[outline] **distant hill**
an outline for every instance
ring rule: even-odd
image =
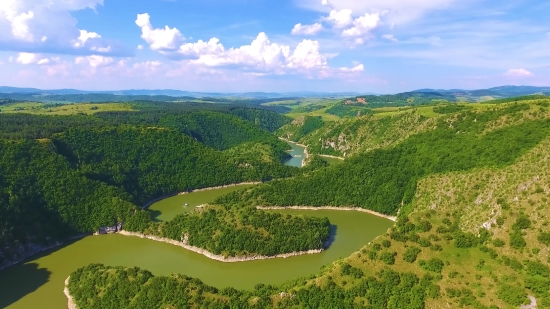
[[[193,92],[169,89],[152,89],[154,90],[142,89],[119,90],[113,91],[92,91],[72,89],[62,89],[46,90],[34,88],[21,88],[4,86],[0,86],[0,92],[4,98],[13,98],[5,95],[24,94],[38,96],[71,95],[95,95],[132,96],[162,96],[179,98],[183,97],[192,98],[218,98],[261,99],[276,98],[299,97],[335,97],[333,98],[355,96],[368,93],[350,92],[341,92],[337,93],[321,92],[310,92],[306,91],[300,92],[287,92],[283,93],[273,92],[252,92],[232,93],[210,92]]]
[[[517,86],[505,85],[507,86],[502,86],[485,89],[470,90],[458,89],[419,89],[412,92],[435,92],[447,94],[451,93],[458,96],[486,96],[503,97],[501,98],[509,97],[522,96],[542,93],[543,94],[550,95],[550,87],[521,86]]]

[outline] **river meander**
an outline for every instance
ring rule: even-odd
[[[169,275],[173,273],[180,273],[199,278],[207,284],[218,287],[232,286],[241,289],[251,289],[256,283],[277,284],[299,276],[305,276],[315,273],[323,266],[341,257],[345,257],[356,251],[392,226],[394,222],[366,213],[351,211],[323,210],[316,211],[304,210],[273,210],[282,213],[327,217],[336,228],[335,240],[330,248],[319,254],[297,256],[284,259],[259,260],[235,263],[225,263],[212,260],[204,256],[173,245],[135,237],[129,237],[116,234],[96,236],[89,236],[41,253],[20,264],[0,271],[0,308],[19,309],[37,308],[52,309],[66,308],[67,301],[63,293],[64,281],[71,272],[80,267],[93,263],[101,263],[114,266],[137,266],[151,271],[156,275]],[[209,202],[217,196],[243,187],[241,186],[196,192],[180,196],[174,196],[153,204],[149,209],[158,220],[169,220],[179,213],[187,211],[182,203],[188,203],[190,208],[195,205]]]

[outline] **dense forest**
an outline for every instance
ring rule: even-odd
[[[518,125],[507,127],[483,134],[487,124],[514,110],[523,110],[526,106],[514,105],[507,109],[489,113],[476,113],[467,111],[459,114],[456,118],[441,118],[434,130],[414,135],[391,149],[377,149],[367,153],[347,159],[343,164],[291,179],[276,181],[247,190],[244,194],[233,193],[218,200],[219,203],[251,202],[262,205],[292,206],[296,205],[319,206],[357,206],[373,210],[384,214],[395,215],[402,204],[410,203],[415,193],[417,180],[430,174],[470,170],[477,167],[499,167],[513,163],[515,159],[540,142],[550,131],[550,120],[529,121]]]
[[[89,116],[34,116],[26,114],[0,115],[0,134],[7,139],[0,139],[0,265],[15,258],[24,252],[81,233],[91,233],[100,227],[128,221],[145,202],[159,196],[200,188],[250,181],[267,181],[307,172],[322,165],[312,164],[310,168],[301,170],[297,168],[283,165],[281,161],[288,157],[287,145],[264,129],[274,130],[287,121],[285,117],[266,110],[237,107],[219,107],[199,111],[195,105],[184,109],[179,107],[163,109],[167,104],[143,103],[143,111],[111,113]],[[310,248],[319,248],[318,242],[325,237],[318,233],[316,242],[292,242],[289,247],[275,246],[270,251]],[[288,230],[302,231],[312,220],[286,222],[300,226]],[[252,248],[226,247],[231,252],[248,252]],[[321,226],[311,229],[313,234],[322,230]],[[249,237],[246,229],[236,232]],[[225,231],[235,227],[227,226]]]
[[[179,241],[185,239],[186,243],[192,246],[203,248],[216,255],[231,256],[247,256],[253,254],[272,256],[277,254],[304,251],[315,249],[323,249],[330,234],[330,223],[327,218],[301,217],[266,212],[257,210],[253,207],[244,207],[240,205],[225,205],[224,207],[218,206],[208,206],[204,208],[198,208],[195,212],[179,215],[169,222],[151,222],[149,213],[144,211],[133,216],[125,223],[124,230],[167,238]]]

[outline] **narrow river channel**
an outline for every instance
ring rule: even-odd
[[[0,308],[19,309],[38,308],[51,309],[61,309],[66,308],[67,301],[63,293],[64,281],[71,272],[80,267],[93,263],[100,263],[116,266],[137,266],[151,271],[156,275],[169,275],[173,273],[180,273],[199,278],[207,284],[218,287],[232,286],[239,289],[251,289],[256,283],[277,284],[299,276],[305,276],[315,273],[323,266],[341,257],[345,257],[356,251],[392,226],[393,222],[367,213],[347,211],[321,210],[317,211],[299,210],[280,210],[280,212],[292,214],[328,217],[337,228],[335,241],[330,248],[319,254],[298,256],[285,259],[276,259],[252,261],[237,263],[225,263],[211,260],[203,256],[177,246],[134,237],[129,237],[116,234],[86,237],[44,252],[10,268],[0,271]],[[244,187],[237,186],[228,188],[197,192],[185,195],[171,197],[153,204],[150,208],[153,216],[159,220],[169,220],[179,213],[186,211],[194,206],[211,201],[217,196]],[[184,207],[185,202],[190,205]]]

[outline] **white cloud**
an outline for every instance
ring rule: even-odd
[[[38,64],[40,65],[47,64],[51,61],[50,60],[46,58],[42,58],[40,54],[30,53],[19,53],[17,58],[15,60],[17,63],[25,65],[34,64]],[[10,62],[12,62],[12,59],[10,59]]]
[[[325,13],[329,10],[339,10],[348,9],[359,15],[368,13],[388,11],[388,19],[389,23],[402,24],[418,19],[430,12],[437,10],[446,9],[457,3],[462,3],[465,1],[453,0],[371,0],[367,1],[353,0],[334,0],[326,3],[316,0],[295,0],[299,6],[312,10]]]
[[[509,77],[523,78],[526,77],[533,77],[534,75],[533,73],[525,69],[521,68],[517,69],[511,69],[506,72],[505,75]]]
[[[98,34],[77,28],[77,20],[72,16],[72,12],[88,8],[93,9],[103,4],[103,0],[49,0],[45,1],[31,0],[0,0],[0,50],[24,52],[62,53],[75,54],[92,54],[92,46],[97,49],[112,46],[110,54],[124,54],[128,52],[120,43],[116,44],[104,39]]]
[[[395,42],[399,42],[399,40],[398,39],[393,36],[395,35],[389,34],[384,34],[386,35],[382,35],[382,38]]]
[[[150,22],[150,17],[148,13],[138,14],[135,23],[142,29],[142,33],[141,37],[149,44],[152,50],[161,51],[169,51],[177,49],[179,44],[183,42],[184,38],[180,31],[176,28],[170,28],[166,25],[164,29],[153,29],[153,28]]]
[[[363,72],[364,70],[364,65],[362,64],[357,64],[357,65],[351,68],[343,67],[338,69],[344,72]]]
[[[289,57],[287,66],[291,68],[303,69],[322,68],[327,67],[326,57],[319,52],[320,48],[318,41],[307,40],[303,40],[296,48],[291,56]]]
[[[345,37],[361,37],[367,35],[374,29],[380,25],[380,13],[368,14],[368,13],[364,15],[357,18],[353,21],[353,27],[345,30],[341,33]]]
[[[78,39],[74,40],[74,47],[78,48],[83,46],[89,39],[93,39],[102,38],[100,37],[102,36],[97,33],[93,32],[89,32],[85,30],[80,30],[80,35]]]
[[[34,14],[31,10],[27,13],[22,13],[16,16],[11,17],[10,15],[5,15],[7,20],[11,21],[11,27],[12,33],[15,38],[20,39],[26,41],[33,41],[33,34],[29,31],[28,21],[34,18]]]
[[[205,41],[200,40],[195,43],[187,43],[180,46],[178,52],[186,57],[197,58],[205,54],[214,55],[218,55],[222,54],[225,50],[222,44],[219,43],[219,39],[215,38],[211,38],[208,42],[203,42]]]
[[[142,45],[138,45],[137,48],[138,50],[142,50],[143,48],[143,46]]]
[[[323,24],[317,23],[310,25],[302,25],[301,23],[297,23],[291,31],[291,34],[296,35],[314,35],[318,33],[324,29],[322,25]]]
[[[77,57],[75,60],[75,64],[87,64],[91,67],[101,67],[108,66],[114,63],[114,59],[110,57],[106,57],[97,55],[91,55],[93,56],[81,57]]]
[[[353,20],[352,15],[353,11],[349,9],[343,9],[338,11],[336,10],[331,10],[330,14],[325,19],[333,24],[335,28],[343,28],[348,26],[352,24]]]

